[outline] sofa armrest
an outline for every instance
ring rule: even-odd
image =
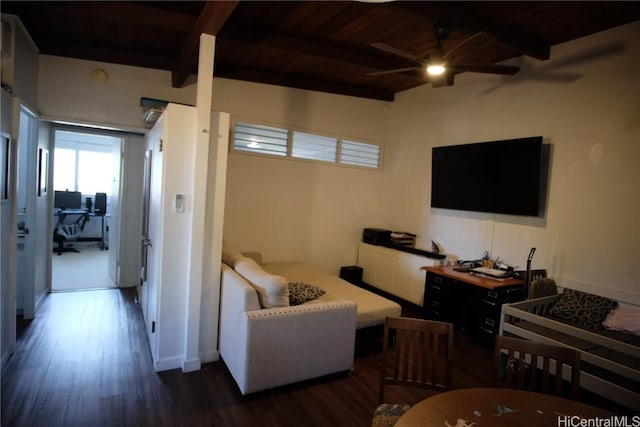
[[[353,364],[355,340],[357,306],[354,302],[346,300],[288,307],[275,308],[244,312],[239,317],[236,358],[239,363],[235,364],[235,372],[231,372],[243,394],[249,393],[352,369]]]

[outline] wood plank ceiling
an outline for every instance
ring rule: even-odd
[[[395,93],[429,83],[429,79],[423,71],[409,70],[392,74],[374,75],[369,73],[399,68],[416,67],[417,62],[373,48],[371,43],[382,43],[421,58],[434,51],[437,42],[432,29],[434,22],[444,20],[451,24],[451,35],[441,43],[445,53],[480,31],[484,34],[456,51],[463,63],[493,64],[524,55],[543,61],[549,58],[551,46],[640,19],[640,2],[470,2],[396,1],[384,3],[325,1],[248,1],[234,2],[212,1],[64,2],[52,1],[2,1],[2,12],[18,16],[42,54],[170,70],[174,87],[183,86],[189,74],[196,72],[198,35],[202,32],[217,35],[215,76],[388,101],[393,101]]]

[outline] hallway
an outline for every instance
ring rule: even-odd
[[[139,307],[133,303],[135,288],[52,293],[45,300],[35,319],[27,323],[18,337],[17,350],[5,367],[2,378],[2,426],[29,426],[132,425],[134,420],[125,418],[135,415],[137,422],[144,418],[145,411],[151,414],[160,406],[169,406],[165,396],[156,392],[163,389],[160,378],[154,374]]]

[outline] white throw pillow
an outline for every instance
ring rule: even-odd
[[[230,245],[223,239],[222,246],[222,261],[226,264],[233,268],[239,259],[242,258],[242,254]]]
[[[261,305],[264,308],[282,307],[289,306],[289,292],[288,281],[284,277],[270,274],[262,269],[252,258],[242,257],[236,261],[234,269],[248,281],[257,290]]]

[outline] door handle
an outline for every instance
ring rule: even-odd
[[[142,245],[146,247],[152,247],[152,243],[150,239],[144,238],[142,240]]]

